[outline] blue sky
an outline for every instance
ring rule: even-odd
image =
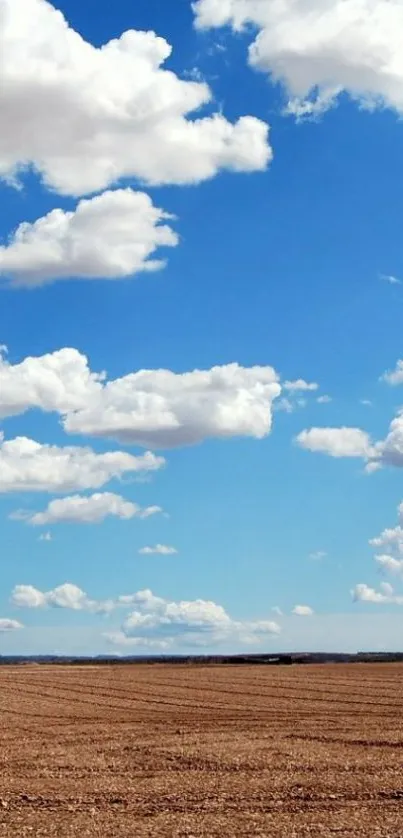
[[[103,76],[98,51],[71,50],[62,67],[66,34],[53,7],[42,0],[0,0],[8,14],[7,92],[0,104],[8,130],[0,150],[0,269],[1,273],[0,340],[7,347],[0,370],[0,411],[4,441],[0,454],[1,522],[0,647],[3,652],[127,652],[216,650],[400,648],[403,535],[399,530],[403,445],[399,411],[403,399],[399,374],[380,380],[400,359],[403,277],[401,246],[403,73],[387,83],[373,75],[370,89],[363,60],[393,64],[395,24],[384,11],[402,12],[398,1],[368,0],[368,25],[354,28],[355,0],[345,0],[347,36],[356,61],[348,63],[341,46],[332,54],[337,26],[329,11],[307,51],[295,47],[300,78],[307,76],[306,90],[295,80],[295,57],[284,50],[267,2],[255,19],[253,0],[230,0],[233,17],[220,22],[214,0],[182,1],[56,2],[70,27],[97,49],[128,30],[153,31],[173,47],[161,69],[172,71],[178,104],[174,114],[167,84],[149,57],[154,49],[150,35],[127,45],[126,64],[107,54]],[[148,449],[167,463],[150,471],[118,466],[106,479],[87,475],[84,448],[94,457],[108,453],[138,458]],[[152,404],[137,432],[141,403],[133,400],[133,378],[109,397],[93,375],[104,370],[111,381],[149,369]],[[74,476],[63,477],[63,463],[33,456],[29,473],[20,437],[60,449],[75,446]],[[187,123],[208,120],[217,113],[228,135],[243,116],[253,117],[246,139],[212,138],[199,122],[191,135]],[[312,102],[330,87],[337,88],[329,107],[305,120],[284,112],[288,101]],[[183,373],[220,367],[220,384],[200,393],[183,391]],[[134,237],[150,259],[167,259],[162,270],[142,273],[131,248]],[[204,83],[212,96],[194,115],[180,104]],[[181,423],[173,446],[168,446],[160,426],[171,408]],[[49,379],[46,357],[66,348],[76,353]],[[263,44],[259,67],[248,58],[248,46],[269,27],[273,37]],[[171,244],[160,248],[154,233],[162,223],[170,228]],[[124,430],[112,431],[108,420],[113,410],[124,411]],[[71,503],[76,496],[91,508],[89,524]],[[154,372],[163,369],[175,374],[166,392]],[[142,517],[137,507],[116,513],[124,503],[163,510]],[[42,235],[37,223],[56,209],[61,212]],[[79,99],[91,61],[91,98]],[[93,519],[94,493],[110,514]],[[112,244],[102,248],[115,214],[120,213]],[[22,55],[18,75],[12,62],[12,37]],[[150,205],[174,217],[150,222]],[[296,3],[285,23],[301,30]],[[24,247],[18,239],[21,223],[30,225]],[[160,544],[177,552],[138,553]],[[228,365],[239,364],[241,383],[234,382]],[[99,215],[76,215],[82,201]],[[377,24],[379,43],[371,41],[371,17]],[[316,49],[325,69],[314,77]],[[135,203],[137,192],[150,197],[148,205]],[[269,367],[277,374],[279,385],[268,382]],[[320,3],[310,0],[313,15],[320,15]],[[84,383],[85,357],[92,376]],[[69,387],[69,406],[59,395]],[[393,527],[392,540],[381,533]]]

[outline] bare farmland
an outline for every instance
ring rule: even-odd
[[[0,838],[24,838],[28,836],[98,836],[102,838],[135,838],[143,836],[206,836],[280,836],[284,838],[334,836],[401,838],[403,834],[403,668],[400,664],[277,667],[117,666],[91,667],[5,667],[0,670]]]

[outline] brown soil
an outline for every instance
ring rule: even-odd
[[[45,836],[119,838],[249,836],[296,838],[331,836],[403,838],[403,665],[334,665],[330,666],[258,667],[115,666],[95,667],[3,667],[0,671],[0,838],[20,838]]]

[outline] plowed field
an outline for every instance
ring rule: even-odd
[[[98,836],[102,838],[135,838],[143,836],[222,836],[282,836],[286,838],[332,836],[403,838],[403,667],[399,665],[351,665],[347,666],[239,667],[160,666],[50,667],[38,666],[0,668],[0,838],[24,838],[28,836]]]

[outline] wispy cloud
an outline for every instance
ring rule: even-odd
[[[314,561],[319,561],[327,557],[327,552],[322,550],[318,550],[309,554],[309,559],[310,559]]]
[[[157,544],[154,546],[146,546],[142,548],[137,552],[142,555],[173,555],[178,553],[177,549],[172,546],[161,544]]]
[[[393,275],[387,274],[380,274],[380,279],[383,281],[388,283],[392,285],[400,285],[402,284],[402,280],[397,277]]]
[[[308,382],[303,379],[298,379],[292,381],[286,380],[283,384],[284,389],[290,392],[303,392],[316,391],[319,386],[316,382]]]

